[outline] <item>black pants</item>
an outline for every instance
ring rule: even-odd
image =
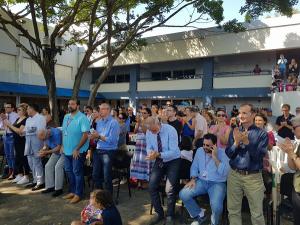
[[[177,194],[177,186],[179,177],[180,163],[180,159],[175,159],[168,162],[163,163],[163,167],[159,167],[159,163],[155,163],[152,169],[150,177],[149,186],[149,190],[152,204],[153,204],[156,214],[157,212],[160,216],[164,216],[164,212],[162,207],[160,198],[159,193],[160,183],[165,174],[167,178],[166,184],[167,206],[167,212],[166,216],[174,217],[175,211],[175,206]]]
[[[280,183],[280,194],[282,195],[286,195],[291,202],[292,200],[292,193],[294,188],[293,185],[293,181],[294,173],[286,173],[282,175]]]
[[[28,163],[27,156],[24,156],[25,142],[24,140],[24,143],[20,142],[15,142],[15,153],[16,151],[15,160],[15,174],[21,174],[28,175],[30,171],[30,168]]]
[[[300,193],[297,193],[293,187],[292,198],[293,207],[294,221],[294,225],[299,225],[300,223]]]

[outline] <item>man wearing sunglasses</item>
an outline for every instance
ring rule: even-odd
[[[224,151],[224,150],[217,147],[217,136],[209,133],[204,135],[203,146],[197,150],[190,171],[190,175],[191,179],[180,192],[179,197],[183,202],[190,215],[194,220],[193,225],[201,225],[207,218],[204,212],[204,210],[199,207],[194,198],[200,195],[207,194],[209,195],[210,203],[212,211],[211,220],[211,224],[215,225],[219,224],[219,220],[223,210],[223,203],[226,193],[226,182],[229,169],[229,160]]]
[[[267,132],[259,128],[254,125],[255,110],[252,104],[241,104],[239,111],[239,116],[241,127],[234,128],[230,133],[228,142],[228,146],[225,151],[230,160],[230,165],[231,169],[229,173],[227,184],[227,203],[229,215],[229,220],[231,225],[242,225],[241,214],[241,205],[244,194],[246,195],[250,207],[252,224],[259,225],[264,225],[263,206],[264,193],[265,189],[262,177],[263,159],[267,152],[268,140],[268,136]]]

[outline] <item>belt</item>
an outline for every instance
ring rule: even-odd
[[[246,170],[242,170],[235,168],[233,168],[231,169],[242,175],[247,175],[259,173],[262,171],[260,170],[252,170],[250,171]]]

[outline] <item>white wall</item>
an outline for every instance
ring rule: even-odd
[[[99,90],[98,88],[98,92],[128,92],[129,90],[129,83],[114,83],[110,84],[104,83],[106,84],[101,84]],[[92,84],[91,87],[93,86]]]
[[[191,90],[196,89],[200,90],[202,87],[202,79],[184,79],[180,80],[160,81],[139,82],[138,81],[137,90],[140,91],[158,91],[165,90],[163,91],[172,90]]]
[[[272,113],[274,116],[278,116],[282,115],[281,108],[282,105],[285,104],[289,104],[291,107],[290,113],[295,114],[295,109],[300,106],[300,91],[293,91],[291,92],[285,92],[273,93],[271,97],[271,105]]]
[[[213,85],[214,89],[237,88],[250,88],[257,87],[255,88],[266,87],[270,87],[272,82],[272,76],[270,75],[254,75],[253,76],[249,76],[229,77],[214,77],[213,80]]]
[[[239,54],[233,55],[219,56],[215,57],[214,70],[215,73],[223,72],[240,71],[250,71],[252,72],[256,64],[258,64],[262,70],[272,70],[274,65],[276,64],[276,56],[275,52],[256,52],[258,53]]]
[[[300,46],[299,42],[300,38],[300,15],[294,15],[293,17],[289,18],[280,17],[272,20],[258,21],[252,24],[248,25],[248,31],[237,33],[226,33],[216,29],[211,29],[215,31],[205,35],[205,38],[200,38],[199,33],[206,31],[196,30],[190,32],[159,36],[155,37],[155,41],[150,42],[147,46],[143,47],[141,51],[136,52],[124,52],[117,60],[116,65],[160,62],[177,60],[182,59],[187,59],[227,55],[256,52],[261,51],[268,51],[278,49],[293,48],[297,48]],[[93,67],[99,67],[103,66],[103,61],[94,64]]]
[[[252,104],[256,107],[261,108],[271,108],[271,103],[270,98],[215,98],[217,99],[213,99],[213,104],[216,108],[225,106],[228,113],[230,113],[233,107],[233,105],[236,105],[238,109],[240,105],[244,103],[248,103]]]

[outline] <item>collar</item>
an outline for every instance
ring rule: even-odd
[[[110,121],[108,120],[112,119],[112,116],[110,115],[106,118],[102,118],[101,120],[105,122]]]
[[[252,130],[252,129],[256,128],[255,124],[253,124],[249,126],[248,129],[248,130]],[[244,128],[245,127],[241,126],[240,130],[244,130]]]

